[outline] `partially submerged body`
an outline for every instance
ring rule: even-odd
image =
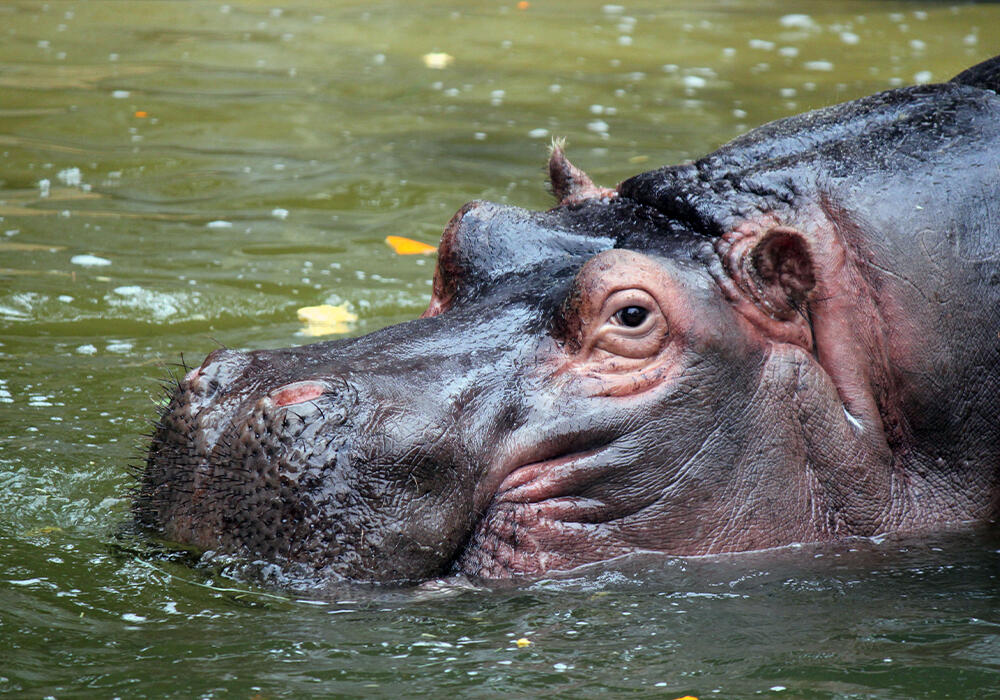
[[[216,351],[184,378],[159,423],[134,509],[138,521],[171,539],[256,558],[310,565],[318,575],[381,581],[415,581],[457,571],[488,577],[540,574],[645,550],[684,555],[729,552],[994,519],[1000,511],[1000,101],[1000,64],[995,58],[948,83],[899,89],[766,125],[694,163],[643,173],[610,190],[596,186],[555,148],[549,167],[559,206],[544,213],[476,201],[460,209],[442,236],[431,304],[422,318],[361,337],[277,351]]]

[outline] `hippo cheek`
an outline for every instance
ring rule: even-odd
[[[564,570],[645,549],[693,553],[692,544],[720,518],[713,499],[723,490],[705,483],[725,484],[728,452],[737,441],[714,438],[723,416],[735,424],[754,409],[736,388],[753,387],[759,375],[762,349],[731,332],[738,320],[704,276],[665,260],[623,249],[598,253],[582,267],[558,325],[558,337],[546,355],[538,382],[548,395],[531,397],[532,409],[520,434],[561,435],[503,473],[458,563],[461,570],[490,578]]]

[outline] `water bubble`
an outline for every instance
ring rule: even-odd
[[[816,61],[809,61],[803,64],[803,67],[807,70],[830,72],[834,70],[834,65],[831,61],[818,60]]]
[[[57,179],[69,186],[79,186],[82,181],[81,171],[76,167],[60,170],[57,174]]]
[[[803,14],[789,14],[780,18],[779,22],[783,27],[810,30],[818,29],[817,23],[809,15]]]
[[[88,254],[74,255],[69,261],[73,264],[90,267],[108,266],[112,264],[110,260],[100,257]]]

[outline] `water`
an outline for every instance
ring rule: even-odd
[[[537,209],[549,206],[541,167],[550,138],[565,135],[574,161],[607,186],[641,170],[697,156],[761,122],[901,84],[944,79],[995,52],[1000,6],[905,2],[711,2],[614,4],[534,0],[522,11],[516,3],[6,2],[0,7],[0,537],[0,691],[27,697],[251,697],[551,694],[561,697],[597,694],[720,697],[1000,697],[1000,622],[997,579],[1000,539],[988,530],[709,560],[636,559],[562,580],[486,588],[455,584],[408,592],[290,590],[242,580],[235,568],[148,556],[116,533],[127,516],[128,464],[142,462],[142,439],[159,398],[157,382],[182,355],[194,363],[220,343],[237,349],[307,343],[295,310],[317,304],[344,304],[360,317],[350,332],[361,333],[417,315],[428,301],[433,259],[396,256],[383,242],[388,233],[434,242],[454,209],[478,197]],[[429,52],[453,57],[443,70],[426,67]]]

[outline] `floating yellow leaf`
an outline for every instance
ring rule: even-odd
[[[297,312],[298,319],[305,323],[306,327],[301,331],[303,335],[314,337],[349,332],[351,323],[357,321],[357,315],[347,309],[346,303],[337,306],[323,305],[299,308]]]
[[[681,697],[673,699],[675,700],[698,700],[698,698],[694,696],[683,696]]]
[[[423,55],[422,59],[426,67],[433,69],[444,69],[453,63],[455,57],[443,52],[433,52]]]
[[[399,236],[391,235],[386,237],[386,242],[397,254],[404,255],[422,254],[426,255],[436,253],[437,247],[419,241]]]
[[[524,648],[529,646],[533,643],[528,639],[523,637],[516,640],[516,644],[518,648]]]
[[[23,533],[23,535],[28,537],[41,535],[44,534],[52,534],[62,532],[62,528],[55,526],[41,526],[43,527],[34,528]]]

